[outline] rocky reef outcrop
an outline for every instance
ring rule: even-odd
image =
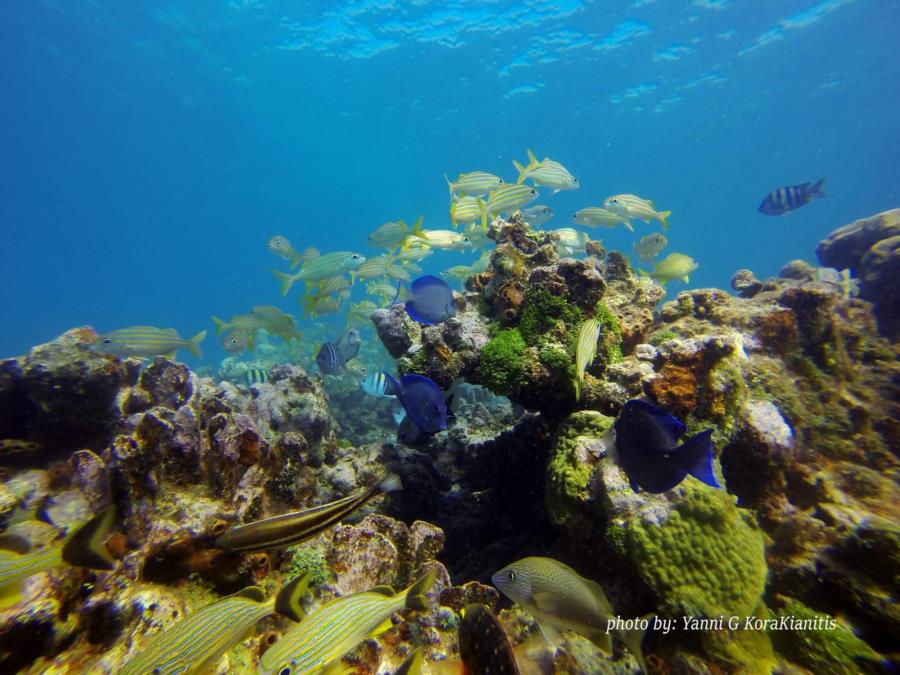
[[[719,289],[687,290],[667,299],[657,283],[633,272],[624,256],[590,241],[581,259],[559,258],[556,234],[534,231],[518,217],[492,222],[489,235],[496,244],[488,269],[467,279],[456,317],[436,326],[419,326],[398,305],[373,312],[372,325],[401,372],[420,372],[454,393],[455,425],[416,449],[395,442],[393,402],[371,398],[360,411],[358,377],[322,379],[293,364],[267,365],[268,381],[246,386],[204,377],[165,357],[142,363],[95,354],[90,329],[77,329],[0,366],[0,437],[19,440],[3,459],[0,520],[39,546],[58,542],[59,531],[112,504],[117,507],[116,531],[104,544],[117,563],[111,572],[61,566],[30,576],[23,587],[23,601],[0,611],[0,671],[114,673],[154,635],[205,604],[253,584],[271,595],[297,574],[310,573],[314,589],[305,603],[311,611],[331,598],[387,583],[399,589],[432,568],[438,577],[430,611],[398,614],[390,631],[361,644],[344,659],[356,672],[391,673],[414,647],[424,645],[429,661],[457,658],[456,623],[465,604],[478,601],[502,609],[499,620],[516,644],[537,632],[533,617],[504,601],[488,582],[493,571],[526,554],[555,556],[600,583],[618,615],[663,621],[643,637],[651,672],[878,672],[897,665],[900,619],[893,597],[900,568],[900,460],[900,382],[892,266],[898,212],[891,211],[837,230],[818,249],[827,269],[792,260],[777,277],[760,280],[749,270],[738,271],[732,283],[736,296]],[[644,398],[685,421],[687,436],[711,429],[721,490],[689,478],[663,494],[635,493],[612,448],[610,430],[625,401]],[[297,546],[260,552],[225,552],[214,543],[232,525],[329,502],[371,485],[389,471],[400,475],[405,490],[375,499],[357,517]],[[569,633],[542,664],[546,672],[617,672],[635,665],[621,649],[607,656],[586,639]],[[272,615],[217,664],[217,672],[252,672],[262,652],[290,623]],[[575,344],[581,324],[591,316],[602,325],[596,358],[586,371],[580,399],[574,394]],[[38,505],[55,526],[13,516]]]

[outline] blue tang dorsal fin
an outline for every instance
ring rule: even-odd
[[[670,414],[645,400],[639,399],[634,399],[625,404],[639,409],[642,413],[652,417],[655,424],[669,432],[674,436],[673,440],[677,440],[684,435],[686,428],[683,422],[676,417]]]

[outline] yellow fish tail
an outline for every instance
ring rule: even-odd
[[[412,609],[427,610],[429,606],[427,594],[431,589],[435,582],[437,577],[437,570],[433,569],[424,576],[408,588],[406,592],[406,607]]]
[[[300,601],[305,594],[309,587],[311,575],[307,572],[296,577],[283,588],[278,594],[276,598],[274,607],[276,612],[297,622],[301,621],[306,616]]]
[[[485,202],[479,197],[476,197],[476,202],[481,215],[482,226],[483,230],[487,231],[487,211]]]
[[[215,316],[211,316],[212,320],[216,326],[216,334],[221,335],[227,328],[227,323]]]
[[[575,392],[575,396],[576,402],[580,401],[582,393],[582,383],[580,377],[576,377],[573,381]]]
[[[658,217],[664,230],[668,228],[667,219],[672,214],[671,210],[667,210],[658,213]]]
[[[272,270],[274,276],[281,281],[281,292],[284,297],[290,290],[294,282],[294,278],[292,275],[281,272],[277,270]]]
[[[517,162],[518,161],[513,160],[514,168],[520,173],[517,180],[517,184],[523,183],[527,176],[528,169]]]
[[[428,240],[427,235],[424,234],[422,230],[423,220],[425,218],[421,214],[414,224],[413,229],[410,236],[411,236],[423,239],[427,241]]]
[[[188,349],[194,356],[198,358],[202,358],[202,353],[200,349],[200,343],[204,340],[207,335],[207,330],[203,330],[197,334],[189,340],[189,344]]]
[[[529,170],[537,167],[539,163],[536,157],[533,152],[529,149],[527,149],[527,153],[529,160]]]

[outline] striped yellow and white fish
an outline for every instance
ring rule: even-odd
[[[668,239],[663,233],[655,232],[642,237],[639,242],[633,245],[633,251],[641,260],[648,261],[657,257],[668,244]]]
[[[579,181],[563,165],[556,161],[548,158],[538,161],[530,149],[527,152],[529,160],[528,166],[523,166],[514,160],[513,163],[519,174],[517,181],[519,185],[529,178],[536,186],[549,187],[555,193],[561,190],[571,190],[579,188]]]
[[[250,368],[245,373],[245,381],[248,386],[252,386],[267,383],[269,378],[269,375],[267,370],[260,368]]]
[[[202,358],[200,344],[207,334],[205,329],[190,339],[183,339],[174,328],[161,329],[153,326],[133,326],[98,335],[98,341],[91,345],[91,349],[96,352],[124,357],[140,357],[167,356],[173,359],[178,349],[188,349],[196,358]]]
[[[317,288],[316,294],[323,295],[337,293],[350,288],[353,282],[342,275],[338,275],[321,281],[320,281]],[[368,264],[368,260],[367,263],[362,264]]]
[[[428,256],[432,255],[434,251],[426,242],[420,239],[409,239],[405,244],[405,250],[393,253],[393,261],[398,263],[419,262]]]
[[[396,593],[388,586],[380,586],[364,592],[337,598],[329,602],[286,632],[281,639],[264,653],[259,663],[259,673],[271,675],[311,675],[322,672],[363,640],[379,634],[391,627],[390,616],[403,609],[428,609],[427,594],[436,580],[436,570],[432,570],[404,591]]]
[[[245,315],[236,315],[232,317],[230,321],[226,322],[215,316],[210,317],[216,326],[216,334],[220,335],[227,330],[246,332],[255,332],[260,326],[258,319],[250,313]]]
[[[388,278],[398,280],[409,281],[411,277],[409,269],[403,265],[392,263],[386,266],[385,274]]]
[[[585,248],[590,239],[588,235],[573,228],[559,228],[546,231],[556,234],[559,238],[557,249],[560,255],[573,255],[577,253],[585,254]]]
[[[624,224],[629,230],[633,231],[633,227],[628,219],[616,213],[601,207],[588,207],[574,212],[572,220],[576,224],[591,227],[605,227],[612,228],[619,224]]]
[[[460,224],[467,225],[477,222],[481,216],[481,212],[477,196],[466,195],[454,200],[450,206],[450,219],[456,229]]]
[[[664,229],[668,229],[667,218],[671,215],[671,211],[656,211],[652,201],[631,194],[621,194],[607,198],[604,203],[604,208],[621,216],[628,221],[633,217],[648,223],[653,219],[657,219]]]
[[[218,548],[240,551],[256,551],[272,548],[279,548],[301,543],[319,534],[340,521],[375,497],[388,492],[402,490],[402,485],[398,476],[391,474],[376,484],[354,495],[329,503],[308,509],[260,520],[236,527],[222,534],[215,543]]]
[[[187,675],[211,670],[225,653],[248,636],[258,621],[276,612],[298,621],[305,617],[299,600],[307,590],[310,577],[308,573],[294,579],[275,596],[267,601],[261,588],[253,586],[201,608],[139,645],[138,653],[119,672],[123,675]]]
[[[348,315],[348,323],[352,324],[359,323],[368,323],[371,319],[371,315],[378,307],[374,302],[367,300],[363,300],[359,302],[351,304]]]
[[[467,173],[460,173],[455,182],[451,182],[445,175],[450,191],[451,201],[454,197],[471,196],[479,196],[487,194],[504,184],[503,180],[497,176],[486,172],[476,171]]]
[[[31,551],[28,540],[13,534],[0,535],[2,542],[0,549],[0,611],[11,607],[21,601],[22,581],[33,575],[67,565],[99,570],[112,570],[116,564],[105,545],[105,540],[115,524],[115,510],[110,507],[94,516],[60,542],[51,544],[39,550]]]
[[[273,269],[273,273],[281,282],[281,289],[282,295],[286,295],[296,281],[302,280],[307,281],[321,281],[356,269],[365,261],[365,257],[358,253],[347,251],[338,251],[319,256],[303,264],[295,274],[287,274]]]
[[[250,313],[257,321],[260,327],[267,331],[270,334],[278,337],[287,342],[293,339],[301,339],[301,334],[297,331],[294,317],[271,305],[254,306]]]
[[[488,220],[504,212],[511,213],[532,201],[539,196],[538,190],[534,187],[522,184],[504,184],[489,194],[486,202],[480,202],[482,228],[486,230]]]
[[[473,249],[480,249],[488,247],[494,243],[487,235],[487,231],[483,229],[480,222],[466,226],[462,232],[471,240]]]
[[[349,273],[354,284],[357,279],[365,280],[378,278],[386,275],[387,266],[393,262],[392,256],[388,254],[382,254],[369,259],[355,270]]]
[[[411,228],[404,220],[400,220],[383,224],[370,234],[368,238],[369,244],[375,248],[380,248],[392,250],[400,246],[410,237],[421,231],[424,216],[420,216]]]
[[[301,253],[297,253],[289,240],[285,237],[281,235],[277,235],[269,239],[268,246],[269,250],[278,256],[289,260],[291,269],[321,254],[315,247],[309,247]]]
[[[309,316],[316,317],[335,313],[339,311],[344,303],[350,296],[350,291],[344,290],[335,295],[329,295],[325,294],[321,295],[301,296],[301,302],[303,309],[304,317]]]
[[[471,242],[468,237],[461,233],[450,230],[425,230],[415,235],[424,240],[430,247],[443,250],[462,250],[471,247]]]
[[[582,325],[579,331],[576,344],[576,372],[574,382],[576,401],[580,401],[581,398],[585,371],[595,358],[597,353],[597,345],[600,334],[600,324],[597,319],[589,318]]]
[[[397,287],[392,284],[384,282],[373,282],[366,284],[366,294],[374,296],[389,299],[394,297],[397,293]]]

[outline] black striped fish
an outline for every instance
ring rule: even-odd
[[[349,515],[375,497],[381,494],[402,489],[402,485],[398,476],[391,474],[375,485],[355,495],[312,508],[261,520],[233,528],[219,537],[215,545],[219,548],[227,550],[253,551],[290,546],[307,540],[321,533]]]
[[[395,396],[385,394],[388,382],[385,372],[376,372],[368,375],[365,380],[361,383],[361,387],[364,392],[372,396],[382,398],[395,398]]]
[[[814,198],[824,197],[822,190],[825,178],[813,183],[805,183],[800,185],[780,187],[767,195],[759,207],[759,212],[768,215],[781,215],[805,205]]]
[[[246,371],[245,376],[245,380],[248,386],[254,386],[252,385],[267,383],[269,378],[267,370],[259,368],[251,368]]]
[[[436,570],[432,570],[405,590],[395,594],[391,586],[379,586],[364,592],[337,598],[332,600],[285,633],[282,638],[264,653],[259,664],[259,673],[271,675],[306,675],[323,672],[331,664],[336,664],[342,656],[361,642],[391,627],[390,618],[393,613],[405,609],[428,609],[427,594],[436,581]]]
[[[161,675],[197,673],[210,670],[225,653],[248,635],[258,621],[276,612],[298,621],[305,617],[299,600],[307,590],[310,578],[308,573],[294,579],[274,597],[267,601],[261,588],[253,586],[199,609],[166,630],[152,636],[140,649],[135,657],[127,663],[121,671],[122,675],[144,675],[150,673]]]

